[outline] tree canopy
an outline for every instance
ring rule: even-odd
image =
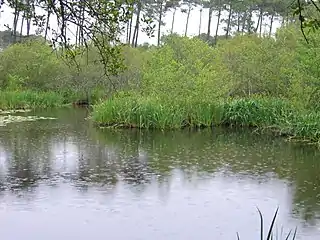
[[[0,10],[4,11],[4,5],[9,9],[13,9],[13,23],[6,23],[7,30],[0,35],[2,48],[12,43],[19,42],[24,37],[29,37],[31,27],[36,26],[36,35],[42,35],[45,41],[50,41],[53,47],[60,50],[67,57],[74,59],[76,54],[84,54],[89,45],[96,47],[100,53],[98,61],[102,62],[105,67],[105,73],[115,75],[124,68],[118,46],[125,44],[120,40],[122,35],[126,35],[125,43],[134,47],[138,46],[138,38],[139,32],[144,32],[150,37],[157,37],[157,45],[161,44],[161,30],[165,22],[163,21],[165,14],[172,12],[171,33],[174,32],[175,15],[177,9],[186,14],[185,35],[187,35],[189,22],[190,12],[194,11],[196,6],[200,11],[199,36],[214,44],[218,41],[218,29],[224,28],[225,38],[238,34],[251,33],[264,34],[261,29],[268,22],[269,30],[267,34],[271,35],[275,20],[283,24],[300,20],[302,32],[307,40],[304,29],[318,30],[320,26],[320,9],[317,2],[310,0],[296,0],[292,1],[284,0],[153,0],[114,0],[110,1],[104,0],[0,0]],[[203,14],[202,9],[208,9],[208,29],[206,33],[201,33],[202,18]],[[212,37],[211,30],[211,20],[216,14],[217,20],[216,29]],[[58,27],[54,29],[50,21],[55,21]],[[69,29],[75,28],[75,33]],[[52,35],[49,40],[49,31]],[[156,28],[158,32],[155,34]]]

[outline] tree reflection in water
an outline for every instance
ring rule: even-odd
[[[140,194],[151,184],[156,184],[162,201],[165,201],[171,187],[173,170],[177,170],[182,173],[183,181],[196,183],[199,179],[212,178],[217,174],[227,177],[233,176],[250,178],[256,181],[268,181],[272,178],[284,179],[293,190],[292,212],[311,222],[320,216],[320,182],[319,178],[320,164],[320,151],[310,147],[287,143],[281,139],[276,139],[271,136],[258,136],[244,130],[227,130],[181,131],[167,132],[128,130],[103,130],[94,128],[85,118],[88,112],[77,109],[73,110],[68,109],[44,112],[45,116],[55,116],[59,119],[54,121],[30,122],[11,124],[4,128],[0,128],[0,138],[2,169],[0,173],[0,191],[12,190],[16,192],[23,191],[35,191],[40,183],[58,187],[62,181],[68,181],[79,190],[87,191],[92,185],[111,190],[120,182],[132,186],[130,189]],[[55,166],[65,164],[62,168]]]

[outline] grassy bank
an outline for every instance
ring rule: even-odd
[[[309,33],[310,44],[306,44],[305,40],[301,34],[299,26],[292,23],[279,28],[274,38],[252,34],[239,35],[221,40],[213,47],[198,38],[181,37],[174,34],[167,36],[160,47],[132,48],[128,46],[121,46],[121,53],[126,67],[122,73],[111,72],[109,76],[104,75],[104,67],[97,59],[97,50],[91,45],[86,53],[75,57],[79,64],[79,68],[66,63],[66,59],[53,53],[49,45],[39,41],[11,45],[0,53],[0,108],[5,109],[45,107],[55,107],[89,98],[90,103],[99,103],[94,109],[92,116],[95,122],[100,125],[124,127],[171,129],[190,127],[235,126],[247,126],[291,136],[299,139],[319,142],[320,87],[320,59],[317,53],[320,49],[320,32]],[[108,99],[101,104],[100,99]]]
[[[53,92],[45,92],[23,91],[19,92],[13,91],[5,91],[7,92],[0,91],[0,109],[4,110],[13,109],[19,109],[40,108],[61,107],[64,103],[64,97],[60,94]]]
[[[0,91],[0,110],[24,109],[47,108],[52,108],[65,106],[73,104],[77,104],[81,105],[81,102],[88,103],[87,100],[89,100],[89,104],[94,104],[100,101],[101,98],[103,98],[103,92],[91,92],[89,98],[90,99],[86,99],[86,96],[77,92],[65,91],[42,91],[26,90],[21,91]]]
[[[152,97],[138,97],[129,96],[125,97],[116,97],[95,106],[92,115],[93,120],[100,126],[123,127],[154,129],[175,129],[189,127],[194,128],[198,128],[220,126],[230,126],[255,127],[260,130],[290,136],[298,139],[320,143],[320,114],[313,112],[303,110],[299,110],[290,103],[281,99],[256,97],[248,99],[231,99],[222,101],[202,101],[189,99],[184,101]]]

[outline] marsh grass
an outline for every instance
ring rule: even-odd
[[[219,126],[254,127],[257,131],[264,132],[267,130],[276,134],[289,136],[293,139],[298,139],[320,143],[320,114],[315,112],[310,112],[298,110],[291,104],[285,100],[269,98],[259,97],[247,99],[231,99],[223,101],[200,100],[191,98],[182,100],[176,99],[153,97],[122,96],[111,98],[93,107],[92,118],[97,125],[107,127],[123,127],[130,128],[161,129],[200,128]]]
[[[297,114],[292,105],[287,102],[283,100],[272,98],[260,98],[254,99],[235,99],[230,101],[225,104],[224,121],[223,123],[229,125],[236,125],[254,127],[262,127],[274,125],[281,124],[287,121]]]
[[[257,208],[260,218],[260,240],[281,240],[279,239],[288,240],[294,240],[296,239],[297,229],[296,227],[294,231],[291,229],[288,234],[285,235],[285,238],[282,238],[282,234],[276,233],[275,230],[275,223],[279,208],[277,208],[270,225],[268,229],[266,237],[264,237],[264,219],[262,214],[260,210],[258,209]],[[240,237],[238,231],[237,234],[237,239],[240,240]]]
[[[41,91],[25,90],[23,91],[0,91],[0,110],[12,110],[23,109],[46,108],[50,108],[66,106],[71,105],[76,102],[80,100],[85,100],[87,97],[85,93],[81,92],[73,91],[69,90],[47,91]],[[94,104],[105,98],[104,92],[99,90],[92,90],[88,96],[90,104]]]
[[[0,91],[0,109],[4,110],[19,109],[43,108],[58,107],[63,105],[64,101],[63,96],[57,93],[53,92],[43,92],[23,91]]]

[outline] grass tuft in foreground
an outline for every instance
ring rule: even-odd
[[[282,236],[276,236],[274,232],[275,222],[278,212],[279,208],[278,207],[274,215],[271,223],[268,229],[267,235],[265,239],[267,240],[280,239],[281,239]],[[260,210],[258,209],[259,214],[260,218],[260,240],[264,240],[264,232],[263,228],[264,223],[263,216]],[[294,240],[296,239],[297,229],[296,227],[294,231],[290,230],[288,234],[286,235],[284,239],[287,240],[292,239],[290,240]],[[240,240],[240,237],[238,232],[237,235],[237,239]]]

